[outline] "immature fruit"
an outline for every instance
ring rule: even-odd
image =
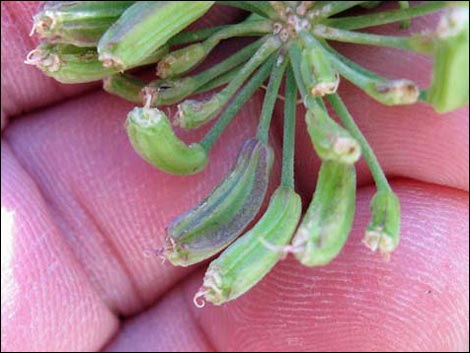
[[[449,8],[438,25],[437,34],[437,38],[435,41],[435,52],[432,82],[428,94],[428,100],[435,110],[441,113],[450,111],[461,107],[468,103],[469,99],[469,10],[468,5],[464,7]]]
[[[325,109],[318,104],[314,104],[306,113],[305,118],[309,135],[316,152],[323,161],[335,161],[350,164],[355,163],[359,158],[361,154],[361,149],[358,142],[353,138],[349,132],[332,120]]]
[[[391,191],[386,190],[384,191],[378,191],[374,196],[370,204],[371,214],[372,215],[370,223],[368,224],[363,243],[373,251],[379,250],[386,259],[390,256],[390,254],[398,246],[400,229],[400,206],[398,197]]]
[[[45,1],[42,10],[33,16],[33,31],[52,42],[59,42],[84,47],[91,47],[96,45],[99,39],[103,34],[119,17],[128,7],[132,5],[136,1]]]
[[[225,250],[216,260],[212,261],[205,275],[203,285],[195,298],[196,304],[199,296],[203,296],[206,300],[218,305],[225,303],[238,297],[246,292],[259,282],[274,266],[281,258],[283,254],[270,247],[283,246],[288,244],[297,226],[301,213],[301,198],[290,188],[281,186],[273,194],[266,212],[253,228],[243,235]]]
[[[100,80],[110,75],[117,73],[116,67],[103,67],[102,63],[98,60],[98,54],[95,48],[79,47],[69,44],[42,42],[38,47],[30,52],[25,61],[26,64],[33,65],[42,70],[44,74],[62,83],[85,83]],[[153,52],[139,63],[139,65],[145,65],[157,62],[169,49],[166,45],[161,48]]]
[[[350,232],[354,216],[356,188],[356,175],[354,166],[332,161],[322,163],[313,199],[306,213],[303,218],[292,242],[295,256],[303,265],[310,266],[326,265],[335,258],[341,250]]]
[[[111,66],[123,71],[137,64],[167,42],[173,36],[181,31],[190,24],[202,16],[213,5],[214,1],[138,1],[127,9],[115,23],[107,30],[98,42],[98,48],[99,58],[107,68]]]
[[[132,102],[138,103],[142,103],[141,91],[144,87],[144,83],[136,78],[130,75],[126,74],[114,74],[116,75],[109,76],[103,79],[103,90],[111,94],[115,95]]]
[[[206,150],[199,143],[194,143],[188,146],[175,135],[168,119],[164,113],[155,108],[143,108],[135,107],[128,115],[126,126],[127,131],[130,141],[136,152],[151,164],[160,169],[169,173],[179,175],[188,175],[197,173],[204,169],[208,161],[208,156]]]
[[[215,254],[228,245],[239,236],[247,225],[251,222],[258,212],[266,192],[273,160],[273,153],[270,147],[257,139],[250,139],[245,144],[240,152],[234,167],[227,177],[202,201],[196,206],[176,218],[167,229],[167,249],[166,256],[169,261],[176,265],[187,266],[208,258]]]
[[[306,32],[302,32],[303,37],[305,37],[304,42],[305,47],[302,51],[302,59],[301,66],[302,76],[306,87],[313,96],[322,96],[335,93],[339,85],[339,76],[332,66],[324,52],[319,46],[319,43],[309,41],[311,35]]]

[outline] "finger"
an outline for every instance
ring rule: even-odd
[[[370,98],[364,93],[343,79],[340,84],[339,93],[375,152],[383,168],[389,177],[405,177],[457,188],[468,191],[469,183],[469,132],[468,107],[445,114],[436,114],[430,106],[420,103],[409,106],[384,106]],[[422,87],[428,87],[431,74],[432,59],[393,48],[379,48],[365,45],[337,44],[336,46],[344,55],[367,68],[391,79],[408,78],[414,80]],[[296,169],[304,173],[299,173],[298,183],[308,196],[312,194],[319,165],[319,160],[314,153],[304,122],[304,110],[298,109],[299,120],[297,134]],[[415,33],[434,26],[439,16],[427,16],[414,19],[408,32]],[[361,186],[373,182],[364,161],[358,163],[358,180]],[[405,35],[397,29],[397,24],[367,30],[375,33]]]
[[[1,151],[1,205],[2,209],[1,260],[1,330],[2,334],[1,347],[2,351],[86,351],[99,349],[118,327],[118,320],[97,295],[53,221],[47,203],[37,186],[17,162],[8,146],[2,142]]]
[[[216,350],[231,351],[361,351],[463,351],[468,350],[468,194],[446,188],[398,180],[393,186],[400,196],[403,217],[400,247],[393,253],[391,262],[385,262],[362,245],[361,239],[369,217],[367,205],[373,192],[372,188],[361,189],[358,194],[358,209],[355,225],[347,244],[339,256],[329,266],[313,268],[304,267],[291,257],[281,263],[258,285],[245,295],[219,308],[209,304],[203,309],[192,309],[198,323]],[[187,287],[186,303],[190,303],[202,280],[202,273],[194,275]]]
[[[210,155],[211,161],[204,172],[193,176],[179,177],[160,172],[141,159],[132,148],[128,140],[124,125],[126,115],[132,105],[103,93],[93,93],[78,99],[69,101],[40,113],[35,113],[13,122],[4,135],[18,159],[38,185],[42,193],[46,195],[55,220],[66,241],[98,293],[112,310],[122,315],[129,315],[147,306],[194,268],[183,269],[162,263],[158,257],[144,257],[144,251],[161,247],[167,226],[173,218],[202,200],[228,171],[244,141],[255,135],[256,117],[260,112],[260,99],[253,99],[224,134]],[[208,128],[204,128],[194,133],[177,132],[188,141],[198,141]]]
[[[59,83],[51,78],[44,76],[41,71],[31,66],[24,64],[26,54],[36,46],[39,41],[37,36],[29,37],[32,24],[32,16],[37,10],[40,2],[30,1],[24,2],[1,2],[1,28],[2,32],[1,51],[2,84],[1,88],[2,112],[2,121],[9,117],[14,116],[31,111],[39,107],[45,106],[83,93],[87,91],[101,87],[101,83],[67,85]],[[232,22],[245,16],[242,11],[229,7],[217,6],[212,9],[199,21],[191,25],[191,29],[195,29]]]
[[[188,305],[193,305],[187,301],[181,286],[179,286],[165,294],[165,296],[158,304],[147,311],[139,315],[124,322],[118,334],[112,339],[104,350],[109,351],[127,352],[131,351],[186,352],[210,352],[214,351],[207,339],[195,320]]]

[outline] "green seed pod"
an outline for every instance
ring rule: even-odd
[[[166,172],[177,175],[187,175],[194,174],[204,169],[208,161],[207,151],[198,143],[194,143],[188,146],[179,139],[173,132],[170,122],[164,113],[155,108],[143,108],[137,107],[129,112],[126,123],[126,127],[129,138],[132,145],[138,154],[148,162],[158,168]]]
[[[399,80],[379,81],[372,81],[367,84],[364,89],[370,96],[385,105],[406,105],[415,103],[419,97],[419,87],[412,81],[404,79],[397,79]]]
[[[166,250],[166,258],[175,265],[186,266],[199,262],[212,256],[224,248],[240,235],[246,226],[253,220],[262,204],[267,188],[273,160],[273,150],[256,138],[247,141],[240,152],[234,167],[226,178],[199,204],[176,218],[167,229]]]
[[[220,100],[217,94],[215,94],[210,99],[203,101],[189,99],[184,101],[178,105],[178,113],[175,120],[175,124],[185,129],[193,129],[198,127],[213,119],[222,108],[224,104]]]
[[[314,45],[307,45],[302,52],[301,70],[304,81],[306,87],[313,96],[322,96],[335,93],[339,85],[339,75],[333,68],[330,63],[323,50]]]
[[[428,94],[428,100],[437,112],[442,113],[450,111],[461,107],[468,103],[469,99],[469,7],[453,7],[448,9],[438,25],[437,32],[437,37],[435,41],[435,52],[432,82]]]
[[[194,301],[197,306],[203,306],[204,302],[200,304],[198,298],[203,297],[208,301],[218,305],[225,303],[238,297],[245,293],[259,282],[274,266],[282,257],[282,253],[269,247],[284,246],[289,243],[294,233],[301,215],[301,198],[292,188],[280,186],[273,194],[266,212],[253,228],[243,235],[225,250],[216,260],[212,261],[205,275],[203,285],[199,292],[195,295]]]
[[[99,41],[98,46],[99,58],[106,67],[112,66],[120,70],[124,70],[136,65],[167,42],[173,36],[181,31],[206,13],[215,1],[139,1],[128,8],[121,16],[104,34]]]
[[[355,209],[356,175],[354,166],[336,162],[329,161],[322,163],[313,199],[294,237],[292,244],[294,254],[301,263],[308,266],[326,265],[338,255],[345,243],[352,226]]]
[[[402,105],[413,104],[418,100],[420,92],[419,88],[414,82],[405,79],[389,80],[374,73],[358,65],[329,47],[322,47],[328,58],[334,67],[342,76],[367,93],[371,97],[385,105]]]
[[[43,71],[45,75],[53,78],[62,83],[82,83],[100,80],[117,72],[116,68],[110,67],[105,68],[98,59],[98,55],[95,48],[76,47],[72,45],[59,43],[53,44],[47,42],[43,42],[35,49],[30,52],[25,61],[26,64],[33,65]],[[168,51],[168,47],[164,46],[139,63],[139,65],[145,65],[156,62]]]
[[[353,164],[361,157],[361,149],[357,140],[352,137],[350,133],[339,125],[329,116],[327,111],[318,104],[312,104],[310,109],[306,113],[305,118],[309,135],[316,152],[321,159],[325,161],[331,160],[348,164]]]
[[[158,76],[164,79],[170,77],[174,77],[186,72],[192,68],[206,57],[207,51],[203,43],[196,43],[171,52],[166,56],[158,63],[157,72],[157,76]]]
[[[48,1],[40,12],[33,16],[33,26],[32,33],[36,32],[42,37],[47,39],[51,42],[58,42],[72,44],[76,46],[87,47],[96,46],[99,39],[104,33],[134,1]]]
[[[385,191],[378,191],[374,196],[371,202],[370,207],[372,216],[364,237],[363,243],[373,251],[379,250],[386,260],[389,258],[391,252],[397,247],[399,242],[400,222],[400,206],[398,197],[391,191],[387,190]]]
[[[114,68],[104,68],[98,58],[97,51],[93,48],[76,47],[66,44],[53,44],[45,42],[40,44],[37,48],[31,51],[28,55],[25,63],[33,65],[42,70],[44,74],[55,79],[60,82],[65,83],[82,83],[96,81],[115,73]]]
[[[115,95],[132,102],[138,103],[142,103],[141,91],[145,84],[138,79],[130,75],[126,74],[116,74],[103,79],[103,89],[107,92],[111,94]]]

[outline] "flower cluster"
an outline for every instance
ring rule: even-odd
[[[104,91],[138,104],[128,115],[126,125],[130,142],[140,156],[158,169],[177,175],[188,175],[202,172],[210,160],[207,154],[247,100],[269,79],[256,134],[245,142],[232,169],[204,200],[178,217],[168,226],[165,244],[159,253],[176,266],[189,266],[221,253],[210,265],[194,301],[198,307],[209,301],[218,305],[234,299],[245,293],[264,277],[282,257],[291,252],[304,266],[326,265],[338,255],[346,241],[354,219],[356,188],[355,163],[363,156],[372,174],[377,190],[370,204],[371,217],[363,241],[372,251],[379,250],[387,259],[399,243],[400,205],[385,176],[374,153],[338,94],[337,89],[343,77],[384,105],[407,105],[420,101],[432,105],[437,112],[446,112],[468,104],[469,7],[467,2],[438,1],[426,2],[410,7],[407,1],[398,1],[399,9],[380,11],[381,1],[126,1],[47,2],[34,17],[33,31],[45,40],[27,56],[26,63],[35,65],[47,75],[63,83],[77,83],[103,80]],[[430,87],[422,88],[407,78],[388,79],[364,68],[350,60],[329,45],[334,41],[399,48],[435,57]],[[297,100],[299,95],[306,110],[304,118],[313,148],[322,161],[316,188],[311,203],[303,217],[301,197],[294,190],[294,156]],[[274,157],[268,136],[273,110],[282,82],[285,86],[282,176],[265,212],[251,229],[246,229],[259,212],[267,190]],[[437,27],[426,32],[405,36],[378,35],[357,31],[363,28],[396,22],[406,28],[411,18],[441,11],[441,18]],[[243,22],[193,31],[183,31],[187,26],[206,14],[211,7],[220,5],[240,8],[250,13]],[[255,37],[251,44],[198,74],[188,74],[208,57],[219,42],[235,37]],[[172,123],[185,129],[195,129],[214,120],[214,124],[201,141],[187,145],[173,132]],[[128,70],[156,63],[157,80],[144,82],[129,74]],[[343,13],[356,6],[366,8],[379,7],[369,14],[348,16]],[[169,119],[159,107],[177,103],[178,113]],[[189,99],[193,94],[215,90],[207,100]],[[339,118],[341,125],[330,117],[325,102],[329,104]]]

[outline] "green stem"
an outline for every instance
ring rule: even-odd
[[[407,37],[379,35],[349,31],[330,27],[319,24],[319,25],[314,26],[312,32],[315,36],[330,40],[343,42],[360,44],[381,46],[399,48],[414,51],[425,54],[431,54],[433,48],[427,48],[424,45],[424,39],[420,41],[420,37],[418,36]],[[423,41],[423,45],[415,45]]]
[[[280,19],[268,1],[217,1],[217,4],[219,4],[239,8],[256,14],[276,20]]]
[[[209,82],[213,79],[225,73],[238,66],[252,57],[262,45],[265,41],[265,38],[261,38],[242,49],[221,62],[202,72],[192,77],[199,85],[199,87]]]
[[[410,8],[406,8],[367,15],[355,16],[348,17],[327,19],[323,23],[329,26],[342,29],[351,30],[375,26],[406,20],[414,17],[421,16],[437,11],[447,5],[447,1],[431,1]]]
[[[296,109],[297,89],[294,74],[290,65],[288,66],[285,88],[284,122],[283,143],[282,166],[281,185],[294,188],[294,162],[295,140]]]
[[[142,103],[142,99],[140,96],[141,91],[145,85],[145,83],[137,78],[133,76],[126,74],[114,74],[116,75],[109,76],[103,79],[103,89],[107,92],[114,95],[135,103]]]
[[[324,104],[322,100],[314,97],[309,94],[308,90],[305,85],[300,68],[301,56],[301,48],[299,42],[293,42],[289,49],[289,56],[291,63],[291,65],[297,86],[300,92],[304,105],[307,109],[312,108],[319,104],[322,108],[326,109]]]
[[[300,69],[301,65],[301,48],[299,42],[293,42],[289,48],[289,56],[294,76],[299,90],[303,99],[308,96],[308,92],[306,87],[302,78],[302,74]]]
[[[409,2],[410,1],[398,1],[400,9],[407,9],[410,7]],[[409,27],[410,23],[410,19],[408,19],[400,22],[400,27],[401,29],[405,29]]]
[[[378,191],[391,191],[388,181],[371,147],[357,125],[347,109],[344,103],[341,99],[338,94],[333,94],[326,96],[341,121],[351,134],[360,144],[364,158],[371,172]]]
[[[193,92],[196,94],[206,92],[228,83],[236,76],[241,69],[241,66],[238,66],[220,75],[201,86],[195,91]]]
[[[327,43],[323,42],[322,48],[324,49],[333,64],[339,72],[340,74],[344,76],[353,83],[357,82],[363,84],[367,83],[370,80],[386,80],[385,78],[361,66],[350,60],[335,50],[330,46]]]
[[[262,110],[257,132],[257,138],[265,143],[269,142],[268,141],[268,133],[273,113],[275,103],[278,97],[279,89],[286,66],[287,61],[285,57],[281,54],[280,54],[273,65],[268,87],[267,87],[263,103]]]
[[[228,26],[215,33],[210,37],[203,43],[206,50],[208,51],[215,47],[219,43],[223,40],[228,39],[233,37],[252,36],[256,36],[266,34],[272,32],[272,21],[268,20],[259,20],[255,21],[249,20],[234,25]]]
[[[200,144],[208,151],[211,149],[219,137],[241,108],[250,98],[266,79],[271,71],[275,59],[274,55],[272,58],[268,59],[252,77],[241,90],[211,129],[202,140]]]
[[[210,68],[195,75],[180,78],[163,80],[159,79],[152,82],[147,86],[150,90],[156,89],[157,93],[154,104],[159,105],[166,105],[173,104],[195,93],[199,93],[209,90],[232,80],[236,76],[226,74],[231,72],[235,69],[237,73],[241,71],[240,65],[251,58],[257,51],[263,43],[263,38],[251,44]]]
[[[224,25],[205,28],[193,31],[189,31],[180,33],[171,38],[168,42],[170,46],[180,45],[203,41],[207,39],[217,33],[220,33],[221,31],[230,30],[230,28],[238,25]],[[244,22],[254,21],[254,20],[258,21],[263,19],[263,17],[255,17],[252,13]]]
[[[308,13],[313,17],[320,17],[324,18],[329,17],[349,9],[353,7],[362,4],[368,1],[321,1],[323,2],[318,2],[318,6],[313,7]]]
[[[205,40],[216,33],[232,25],[221,25],[223,26],[218,26],[206,28],[201,29],[193,31],[183,32],[176,35],[169,40],[168,43],[171,46],[179,45],[188,44]]]
[[[389,80],[374,73],[350,61],[334,50],[326,43],[322,43],[321,47],[330,59],[332,64],[341,75],[358,87],[374,99],[383,104],[388,105],[396,105],[413,104],[418,100],[419,92],[419,87],[412,81],[403,79]]]
[[[225,104],[230,98],[239,88],[248,77],[270,56],[278,49],[281,45],[280,41],[274,37],[269,37],[258,50],[242,68],[237,76],[233,78],[231,82],[221,91],[216,94],[218,100],[220,105]]]

